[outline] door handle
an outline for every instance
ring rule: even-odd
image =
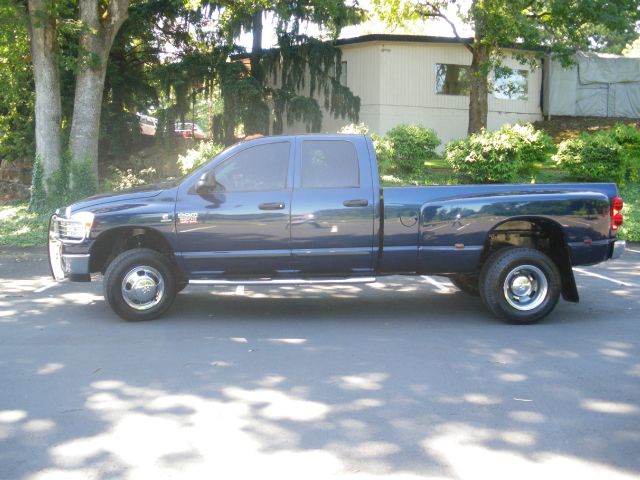
[[[257,206],[261,210],[281,210],[285,208],[285,204],[281,202],[269,202],[265,203],[262,203]]]
[[[347,200],[342,203],[346,207],[364,207],[368,206],[368,200],[364,199],[355,199],[351,200]]]

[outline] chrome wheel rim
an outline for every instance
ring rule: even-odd
[[[510,306],[519,311],[529,311],[538,307],[545,301],[548,291],[548,282],[545,274],[539,268],[532,265],[521,265],[510,271],[505,278],[503,286],[504,297]]]
[[[149,266],[136,266],[129,271],[123,278],[121,289],[123,298],[129,307],[139,311],[149,310],[159,304],[163,300],[165,289],[165,285],[162,276],[158,270]]]

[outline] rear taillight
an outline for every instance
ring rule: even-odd
[[[619,227],[623,224],[623,215],[620,213],[624,205],[622,198],[617,195],[613,200],[612,204],[611,213],[611,230],[617,231]]]

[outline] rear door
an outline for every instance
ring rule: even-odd
[[[365,275],[373,273],[374,261],[374,192],[369,154],[364,137],[342,137],[300,136],[296,142],[296,165],[292,200],[291,227],[292,267],[304,276],[323,275]]]
[[[293,172],[293,140],[283,138],[276,140],[260,140],[237,150],[212,166],[217,182],[215,189],[204,194],[198,194],[195,190],[195,180],[181,186],[176,205],[176,228],[180,250],[178,254],[186,271],[192,276],[229,278],[234,276],[251,277],[261,276],[270,277],[289,270],[291,257],[289,227]]]

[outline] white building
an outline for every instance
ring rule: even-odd
[[[383,134],[398,124],[419,124],[435,129],[443,143],[467,136],[469,99],[468,90],[468,70],[472,56],[465,46],[452,38],[397,35],[374,34],[336,41],[342,52],[343,82],[361,99],[360,121],[369,126],[371,132]],[[498,91],[491,93],[489,100],[488,129],[495,129],[506,123],[531,122],[542,119],[541,100],[542,70],[519,63],[507,50],[504,63],[514,71],[508,81],[497,82]],[[334,132],[351,121],[333,118],[328,112],[324,112],[322,132]],[[285,119],[284,134],[306,132],[303,124],[288,126]]]

